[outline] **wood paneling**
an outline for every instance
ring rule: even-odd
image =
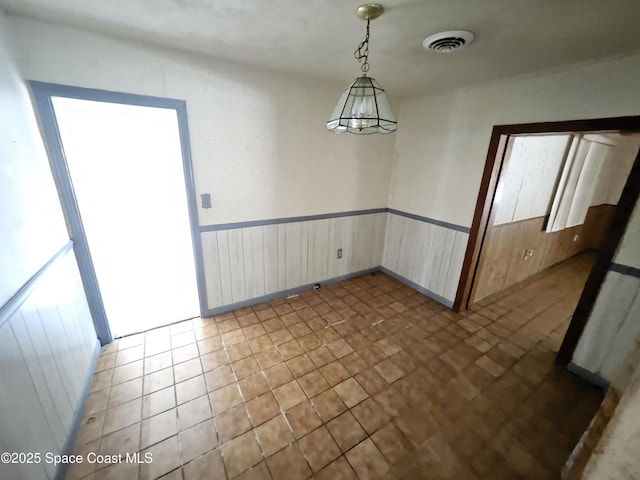
[[[467,307],[471,294],[471,288],[479,260],[482,242],[486,229],[505,152],[506,141],[509,135],[515,135],[543,133],[617,131],[625,133],[633,133],[640,132],[640,116],[606,118],[505,125],[494,125],[489,142],[486,159],[463,264],[462,272],[453,308],[457,311]],[[586,321],[586,317],[581,314],[580,319],[574,317],[557,358],[566,364],[569,360],[578,339]],[[587,283],[589,296],[595,298],[618,241],[606,246],[607,253],[599,259],[594,270],[600,272],[597,276],[592,274]],[[624,228],[635,202],[636,194],[627,212],[627,207],[620,209],[620,221],[612,221],[614,227],[613,236],[618,238],[618,227]],[[588,297],[584,296],[577,307],[577,311],[589,311],[591,307]],[[632,169],[624,190],[628,190],[629,181],[636,183]],[[624,205],[625,194],[623,190],[619,205]],[[628,194],[628,199],[634,195]]]
[[[394,214],[390,212],[385,237],[385,244],[382,265],[389,270],[407,279],[435,295],[449,306],[453,304],[456,290],[459,282],[461,269],[469,234],[457,230]]]
[[[363,270],[379,266],[382,260],[387,216],[386,212],[331,218],[201,232],[208,306],[210,310],[315,283]],[[343,248],[343,259],[336,259],[337,248]]]
[[[513,223],[497,225],[488,230],[471,296],[472,302],[511,286],[546,268],[585,250],[600,248],[605,230],[616,207],[609,205],[603,205],[590,208],[584,224],[548,234],[544,231],[545,217],[540,217]],[[525,257],[525,250],[533,250],[533,257]],[[575,235],[579,235],[577,241],[573,241]]]
[[[68,254],[51,265],[30,295],[0,328],[0,426],[2,450],[9,452],[61,453],[72,430],[75,416],[81,406],[82,395],[90,377],[97,339],[73,254]],[[55,466],[44,462],[40,464],[10,465],[0,464],[0,478],[52,479],[55,475]]]

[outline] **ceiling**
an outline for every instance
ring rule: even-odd
[[[432,92],[560,68],[567,65],[640,52],[640,0],[384,0],[385,13],[371,24],[370,59],[370,76],[375,77],[393,97],[399,97]],[[341,82],[346,86],[359,74],[359,67],[353,56],[354,47],[364,38],[365,23],[356,16],[355,9],[363,2],[351,0],[119,0],[98,1],[78,0],[0,0],[0,7],[7,15],[16,15],[119,37],[298,74],[312,75]],[[476,36],[476,41],[463,49],[447,54],[426,51],[420,43],[426,36],[444,30],[470,29]]]

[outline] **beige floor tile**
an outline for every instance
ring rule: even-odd
[[[302,480],[309,478],[312,473],[310,468],[302,452],[297,445],[293,444],[267,459],[267,464],[274,479]]]
[[[346,459],[344,457],[340,457],[329,465],[316,474],[317,480],[357,480],[357,476]]]
[[[177,434],[178,433],[177,422],[177,412],[175,408],[143,420],[142,424],[140,441],[142,448],[145,448]]]
[[[215,425],[212,418],[180,433],[180,441],[182,449],[182,454],[181,459],[184,464],[195,458],[213,449],[218,446],[218,442]]]
[[[236,379],[239,380],[250,376],[260,371],[260,367],[258,363],[253,356],[250,356],[236,361],[231,365],[236,376]]]
[[[307,355],[304,353],[291,359],[286,362],[290,370],[295,378],[299,378],[315,369],[315,365]]]
[[[350,377],[348,370],[337,360],[319,368],[319,370],[332,387]]]
[[[143,418],[147,418],[172,408],[176,406],[175,394],[175,390],[174,386],[168,387],[150,394],[143,397],[143,409],[142,414]]]
[[[193,343],[190,343],[184,346],[176,348],[173,348],[172,352],[173,364],[176,365],[187,361],[199,357],[199,352],[197,344]]]
[[[403,370],[391,359],[387,359],[375,365],[374,368],[385,380],[386,382],[390,384],[404,376]]]
[[[92,393],[109,388],[111,385],[113,374],[113,369],[107,369],[102,371],[95,373],[92,379],[92,384],[90,388],[90,393]]]
[[[113,385],[124,382],[142,376],[143,372],[143,360],[139,360],[123,365],[115,367],[113,371],[112,384]]]
[[[298,379],[298,382],[306,394],[308,398],[312,398],[320,393],[325,391],[330,388],[329,384],[322,375],[319,370],[315,370]]]
[[[107,407],[110,408],[114,406],[134,399],[142,396],[142,389],[143,385],[142,376],[134,379],[112,386],[110,390]]]
[[[265,458],[270,456],[291,443],[294,439],[288,424],[283,415],[278,415],[255,429],[256,433]]]
[[[326,426],[343,453],[346,452],[365,438],[368,435],[358,422],[351,412],[347,411],[330,421]]]
[[[88,416],[105,410],[107,406],[107,401],[109,396],[110,388],[105,389],[101,390],[91,393],[87,398],[86,406],[85,407],[84,416]]]
[[[102,437],[100,443],[100,448],[99,453],[102,455],[114,455],[121,454],[124,456],[127,454],[133,454],[139,451],[141,447],[140,440],[141,426],[140,422],[123,429]],[[146,448],[146,445],[141,446]]]
[[[144,362],[144,374],[146,375],[172,366],[172,358],[171,351],[165,351],[165,352],[145,357]]]
[[[207,372],[211,370],[215,370],[221,367],[229,365],[229,360],[226,351],[222,349],[201,356],[201,362],[203,367],[203,371]]]
[[[252,423],[254,427],[259,425],[279,414],[281,410],[271,391],[261,395],[260,395],[246,403],[247,409]]]
[[[201,396],[207,393],[206,383],[203,374],[198,376],[194,377],[176,384],[175,386],[176,390],[176,399],[178,405],[185,403],[193,399]]]
[[[151,462],[142,464],[140,470],[140,476],[141,480],[153,480],[179,467],[181,463],[180,456],[180,444],[177,435],[152,446],[142,451],[143,458],[148,452],[151,456]]]
[[[290,409],[290,410],[285,413],[289,423],[296,437],[297,438],[301,438],[322,424],[322,422],[311,402],[307,400]]]
[[[326,427],[319,427],[298,441],[301,447],[309,464],[314,472],[317,472],[334,460],[340,455],[340,450]]]
[[[224,466],[219,447],[199,457],[184,465],[183,469],[184,473],[184,480],[202,480],[207,478],[224,480],[227,479]]]
[[[213,370],[207,371],[204,375],[207,388],[208,391],[211,392],[235,382],[236,381],[235,376],[230,365],[226,365]]]
[[[235,382],[231,384],[221,388],[209,394],[212,409],[215,414],[220,414],[242,403],[242,398],[238,386]]]
[[[136,463],[131,463],[123,462],[109,465],[104,468],[97,470],[92,480],[136,480],[139,476],[139,472],[140,466]]]
[[[286,411],[305,400],[306,400],[306,395],[300,387],[296,380],[294,380],[273,390],[273,392],[282,410]]]
[[[106,435],[125,427],[140,421],[142,416],[142,398],[138,398],[106,410],[103,430],[103,434]]]
[[[143,391],[145,395],[152,393],[170,386],[174,384],[173,368],[169,367],[149,374],[145,374],[143,378]]]
[[[263,371],[272,389],[274,389],[289,382],[294,378],[288,367],[286,363],[283,362],[275,365]]]
[[[105,354],[99,356],[96,362],[95,373],[101,372],[105,370],[113,369],[115,365],[116,353],[109,354]]]
[[[115,361],[115,366],[118,366],[133,362],[144,358],[144,344],[128,348],[123,350],[121,349],[118,350]]]
[[[208,395],[204,395],[178,406],[177,412],[178,414],[178,425],[180,430],[185,430],[212,417],[212,412]]]
[[[221,444],[225,443],[233,439],[250,430],[252,427],[250,420],[244,405],[239,405],[216,416],[215,421],[219,438]]]
[[[193,331],[188,331],[180,333],[171,336],[171,341],[172,349],[174,349],[187,345],[191,343],[195,343],[196,340]]]
[[[269,385],[263,373],[259,372],[243,379],[238,382],[241,392],[245,402],[249,401],[257,396],[270,390]]]
[[[218,335],[214,335],[205,337],[201,340],[197,342],[199,353],[202,356],[219,350],[224,347],[221,337]],[[197,332],[195,336],[198,336]]]
[[[347,459],[360,479],[367,479],[382,478],[390,467],[388,463],[375,445],[372,440],[368,438],[356,446],[345,455]]]
[[[328,422],[343,412],[347,409],[344,403],[333,389],[329,389],[315,397],[311,400],[319,415],[323,422]]]
[[[250,480],[274,478],[332,480],[360,478],[458,478],[468,480],[511,478],[533,479],[556,478],[603,395],[554,366],[554,357],[591,264],[588,256],[578,256],[461,314],[455,313],[385,275],[366,275],[317,290],[205,319],[195,319],[119,340],[101,350],[75,452],[133,450],[154,453],[154,464],[135,466],[143,479],[190,480],[211,477]],[[137,471],[99,465],[99,469],[72,466],[68,479],[137,478]]]
[[[352,408],[359,403],[369,397],[368,393],[366,392],[354,378],[350,378],[342,382],[335,386],[334,389],[348,408]]]
[[[174,377],[176,384],[183,381],[194,377],[203,374],[202,366],[199,358],[195,358],[188,360],[173,366],[174,372]]]
[[[99,413],[90,415],[87,417],[83,418],[80,426],[76,440],[76,445],[82,445],[93,441],[100,438],[102,434],[106,412],[103,411]]]
[[[157,354],[163,353],[170,352],[171,348],[170,336],[164,337],[158,337],[151,340],[145,343],[145,357],[150,358],[148,357],[159,355]]]
[[[253,352],[249,343],[247,341],[242,343],[235,344],[226,348],[227,356],[231,363],[244,359],[253,355]]]
[[[257,464],[262,460],[261,452],[255,437],[255,433],[250,431],[222,446],[223,457],[229,477],[233,478]]]

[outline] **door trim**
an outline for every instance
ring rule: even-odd
[[[458,312],[467,309],[473,282],[476,275],[482,247],[495,197],[497,184],[501,172],[508,135],[529,134],[604,131],[618,131],[628,133],[640,133],[640,116],[628,116],[607,118],[494,126],[490,140],[487,155],[462,269],[453,309]],[[636,159],[626,183],[608,233],[606,241],[598,256],[584,289],[556,359],[558,363],[567,364],[570,360],[587,321],[618,245],[626,228],[640,190],[640,154]]]
[[[180,100],[56,84],[34,81],[28,81],[44,142],[49,156],[50,164],[62,206],[70,237],[74,242],[74,248],[85,292],[98,337],[102,345],[112,342],[113,336],[108,323],[96,276],[69,171],[51,97],[61,97],[120,104],[171,109],[175,110],[177,115],[190,225],[200,312],[202,316],[207,310],[203,260],[198,222],[197,201],[192,163],[186,101]]]

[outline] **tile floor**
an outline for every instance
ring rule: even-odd
[[[557,479],[562,465],[598,407],[603,394],[552,363],[593,260],[584,254],[458,315],[382,273],[364,276],[287,299],[278,300],[211,318],[191,320],[117,341],[102,348],[75,451],[80,454],[152,453],[153,463],[85,464],[70,466],[68,480],[141,479],[187,480],[204,479],[453,479]]]

